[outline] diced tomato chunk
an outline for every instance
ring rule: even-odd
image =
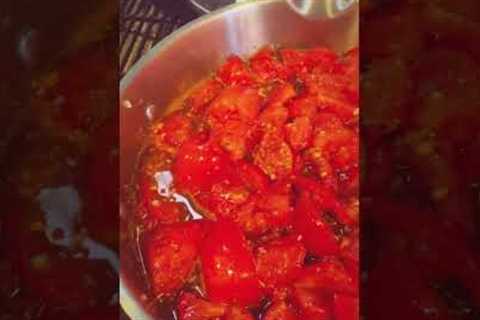
[[[289,113],[286,103],[292,98],[296,95],[295,90],[291,84],[287,83],[283,83],[276,86],[270,94],[266,102],[265,107],[259,117],[259,122],[268,130],[277,129],[283,125],[287,121]],[[272,129],[268,128],[272,126]]]
[[[163,224],[169,224],[184,221],[188,214],[187,210],[182,204],[174,202],[169,199],[160,196],[158,192],[156,183],[153,177],[145,175],[140,178],[139,185],[140,210],[145,210],[145,212],[140,212],[146,214],[146,218],[149,223],[147,224],[155,226],[157,223]]]
[[[302,94],[292,99],[289,103],[289,109],[291,117],[298,117],[303,116],[308,117],[312,121],[313,121],[317,112],[318,103],[317,98],[311,95]]]
[[[248,142],[252,127],[244,122],[237,120],[227,120],[226,122],[220,125],[216,125],[213,133],[218,141],[219,146],[221,146],[225,151],[229,153],[230,157],[234,160],[239,160],[244,158],[248,151]]]
[[[288,123],[285,127],[287,139],[290,145],[294,151],[300,151],[310,145],[311,141],[312,125],[311,121],[308,117],[304,116],[296,117],[292,122]]]
[[[247,310],[243,308],[233,306],[228,309],[228,310],[225,316],[225,320],[255,320],[255,319],[251,313]]]
[[[302,244],[294,237],[286,238],[267,243],[256,248],[256,263],[257,273],[264,284],[271,290],[279,285],[288,284],[297,277],[303,265],[306,254],[306,251]]]
[[[185,292],[180,295],[179,300],[177,307],[178,314],[180,320],[210,320],[217,319],[223,317],[226,311],[227,307],[225,304],[214,303],[207,300],[203,299],[192,293]]]
[[[243,162],[239,167],[240,176],[246,185],[253,191],[258,192],[262,192],[266,190],[269,184],[269,180],[267,176],[256,166],[248,162]]]
[[[298,318],[296,314],[293,310],[292,307],[288,305],[285,301],[277,301],[279,302],[274,302],[267,310],[265,314],[262,318],[262,320],[297,320]]]
[[[228,58],[224,65],[218,70],[217,75],[220,80],[224,83],[230,86],[235,85],[250,85],[256,82],[255,81],[254,77],[247,65],[240,57],[233,55]]]
[[[304,288],[349,294],[350,295],[357,295],[358,291],[356,279],[352,279],[343,265],[340,261],[334,258],[328,258],[321,262],[305,267],[303,271],[296,281],[294,285],[299,288]]]
[[[191,109],[192,113],[197,114],[203,112],[206,106],[217,96],[218,96],[223,89],[221,82],[216,79],[210,79],[197,86],[193,91],[187,100],[187,104]]]
[[[255,119],[258,114],[260,109],[261,97],[256,89],[250,87],[240,86],[235,86],[224,89],[209,106],[206,111],[208,123],[213,126],[218,124],[222,124],[227,120],[240,120],[246,122],[255,120]]]
[[[271,180],[275,180],[285,178],[291,174],[293,167],[293,155],[289,145],[280,137],[275,133],[266,133],[254,152],[253,156],[255,164],[261,168],[265,174],[269,176]]]
[[[279,60],[276,56],[276,54],[271,47],[265,47],[253,56],[250,60],[250,65],[253,72],[264,82],[268,81],[269,82],[275,79],[286,80],[286,70],[283,64]]]
[[[358,298],[342,294],[334,294],[334,314],[336,320],[359,320],[359,300]]]
[[[156,148],[167,151],[172,149],[175,150],[191,137],[193,134],[193,119],[179,110],[168,115],[164,120],[164,121],[154,126],[152,131],[153,137],[153,142]]]
[[[173,166],[173,170],[175,187],[182,191],[193,193],[200,191],[209,191],[213,185],[232,178],[232,172],[234,172],[234,164],[226,153],[216,146],[209,142],[205,143],[193,139],[182,145],[178,152]]]
[[[280,50],[280,52],[283,62],[291,73],[292,74],[302,74],[306,73],[310,71],[316,66],[323,66],[326,68],[330,67],[337,61],[338,57],[334,52],[327,49],[319,48],[314,48],[316,49],[302,50],[302,51],[290,49],[284,49]]]
[[[337,254],[339,250],[339,246],[332,229],[330,227],[322,218],[320,208],[317,207],[310,197],[305,195],[301,195],[295,207],[294,222],[293,224],[295,229],[302,237],[304,243],[308,250],[319,256],[328,255],[333,255]]]
[[[240,228],[232,222],[225,220],[218,220],[209,228],[208,233],[201,250],[201,257],[203,274],[208,297],[213,301],[220,302],[233,303],[244,306],[256,304],[262,298],[263,294],[261,286],[256,274],[254,257],[244,236]]]
[[[331,304],[329,297],[315,290],[308,289],[302,288],[296,288],[294,291],[294,301],[300,310],[300,315],[299,319],[306,320],[327,320],[331,319],[332,315]]]
[[[176,291],[184,285],[193,272],[198,256],[199,250],[198,246],[202,239],[204,234],[204,222],[193,221],[158,227],[144,238],[144,254],[148,271],[150,276],[153,291],[156,295],[161,297],[174,295]]]

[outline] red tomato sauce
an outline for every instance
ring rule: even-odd
[[[358,318],[358,186],[359,164],[358,119],[358,49],[339,55],[325,48],[300,50],[265,47],[247,60],[232,56],[207,80],[195,88],[183,102],[182,107],[154,123],[149,131],[146,150],[140,158],[137,180],[137,207],[134,225],[142,230],[138,239],[150,294],[148,305],[161,305],[181,320],[314,319],[333,319],[342,320]],[[171,190],[159,186],[160,172],[171,172],[173,180]],[[191,211],[175,194],[185,197],[196,213]]]

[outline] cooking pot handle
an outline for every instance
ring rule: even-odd
[[[340,15],[345,13],[351,9],[358,4],[359,0],[326,0],[322,1],[318,0],[285,0],[293,10],[306,18],[311,19],[334,18]]]

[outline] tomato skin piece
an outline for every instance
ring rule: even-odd
[[[233,303],[243,306],[253,305],[259,302],[263,295],[259,280],[256,275],[254,256],[251,251],[241,230],[237,225],[230,221],[222,219],[212,224],[209,229],[206,237],[201,249],[201,259],[203,272],[207,295],[212,301],[217,302]]]
[[[336,320],[359,320],[359,299],[355,297],[350,296],[341,294],[335,294],[333,299],[334,307],[334,314]]]
[[[199,251],[198,247],[204,235],[205,221],[193,221],[176,224],[161,226],[147,235],[144,241],[144,254],[148,271],[150,275],[153,291],[156,295],[161,297],[172,295],[185,284],[194,269],[197,259]]]
[[[287,285],[298,276],[303,266],[306,254],[306,250],[296,237],[286,237],[288,238],[279,239],[257,247],[255,251],[256,255],[256,262],[257,274],[261,280],[270,291],[273,291],[278,285]]]
[[[284,301],[277,301],[272,304],[267,310],[265,314],[262,318],[262,320],[297,320],[298,318],[297,316],[290,306]]]
[[[318,211],[318,208],[312,200],[305,194],[300,196],[295,208],[293,225],[295,230],[302,236],[302,240],[308,250],[318,256],[329,255],[336,255],[339,251],[339,246],[332,231],[326,223],[321,218]]]

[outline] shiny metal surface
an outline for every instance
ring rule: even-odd
[[[285,0],[290,6],[294,11],[308,19],[331,19],[344,14],[353,9],[358,5],[359,0]]]
[[[204,78],[224,61],[225,57],[231,54],[247,56],[266,44],[294,47],[326,46],[338,52],[343,52],[358,45],[358,10],[353,10],[344,15],[330,19],[308,20],[294,12],[284,0],[264,0],[233,5],[193,21],[172,34],[149,51],[128,73],[120,83],[120,181],[121,185],[120,206],[121,215],[127,214],[126,197],[122,192],[124,186],[130,183],[138,153],[142,143],[142,130],[152,118],[158,117],[172,101],[183,93],[194,83]],[[131,292],[139,292],[133,283],[127,281],[127,275],[121,272],[120,303],[133,320],[148,320],[153,318],[145,313]]]

